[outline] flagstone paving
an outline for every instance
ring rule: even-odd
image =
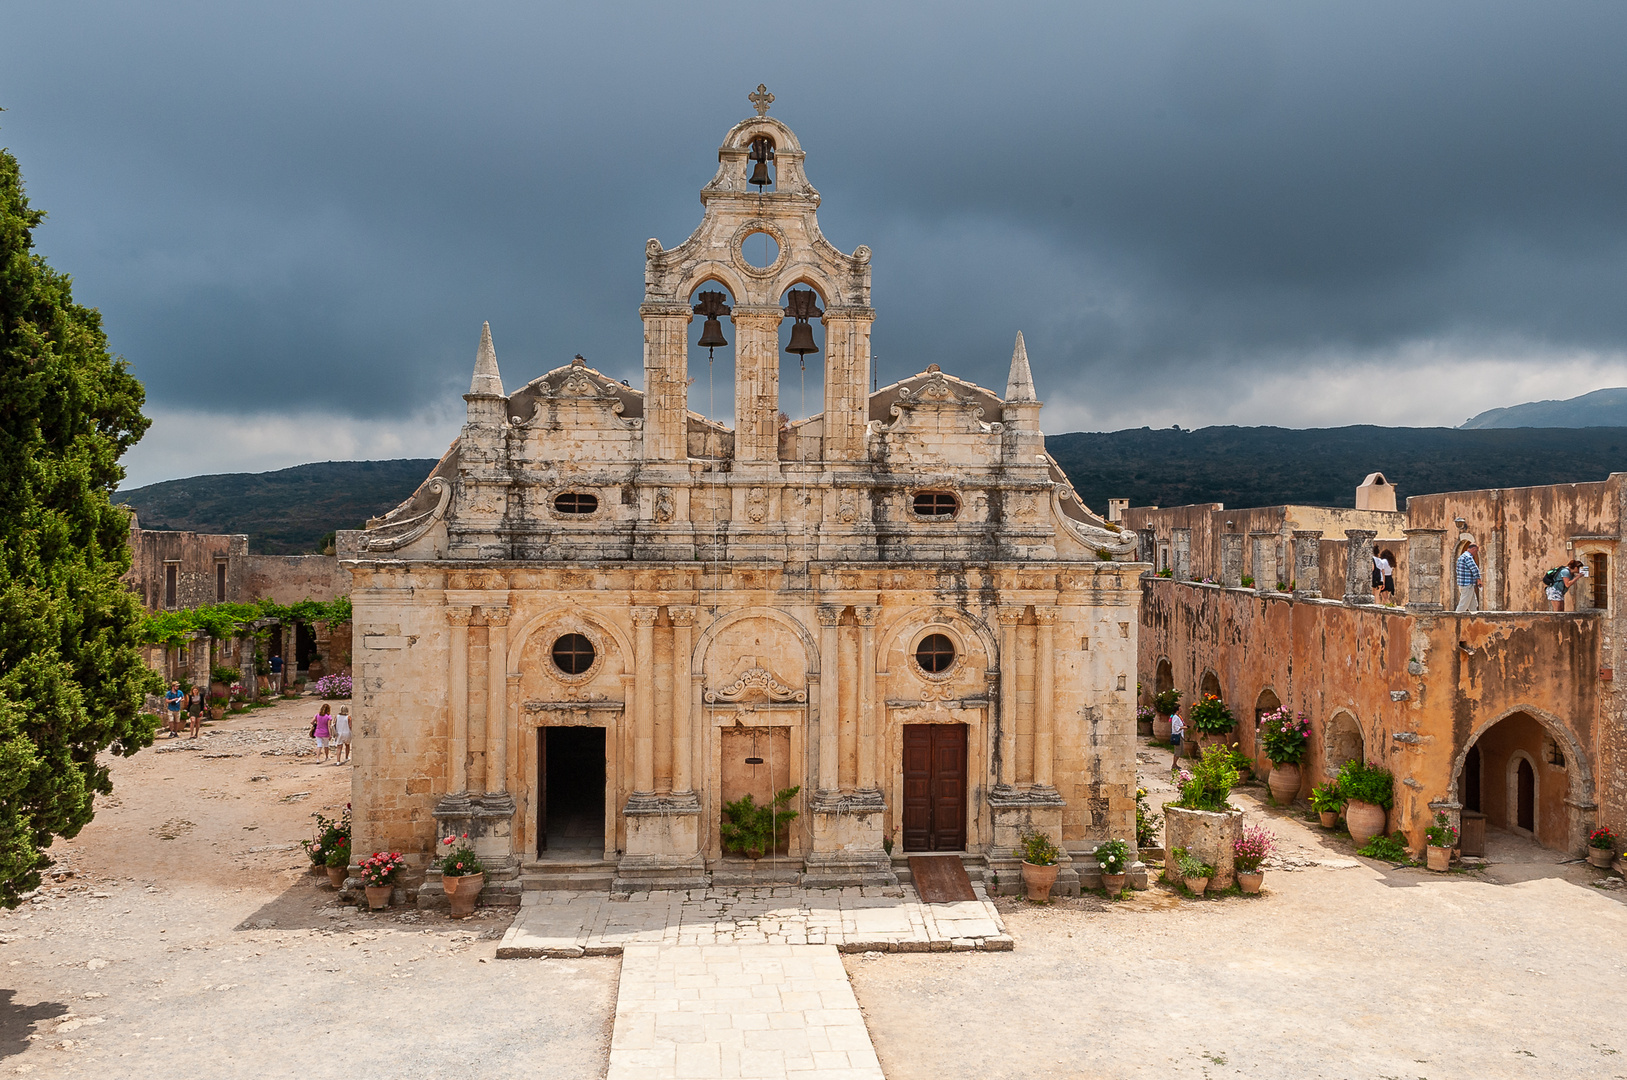
[[[922,903],[910,886],[806,890],[787,886],[638,893],[624,900],[597,893],[527,892],[519,912],[496,952],[498,958],[619,955],[632,945],[826,945],[843,952],[1009,951],[1013,946],[999,913],[980,884],[974,884],[975,900],[948,903]]]
[[[640,1080],[752,1078],[823,1080],[883,1080],[883,1074],[842,963],[834,945],[748,944],[628,944],[624,948],[607,1080]]]

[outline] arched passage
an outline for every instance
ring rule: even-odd
[[[1537,709],[1527,707],[1509,711],[1479,727],[1455,759],[1451,800],[1460,802],[1478,786],[1479,810],[1486,814],[1487,824],[1531,837],[1546,847],[1577,854],[1583,849],[1593,806],[1593,781],[1586,753],[1560,720]],[[1478,772],[1478,783],[1465,776],[1471,766]]]

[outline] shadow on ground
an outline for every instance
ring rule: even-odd
[[[29,1046],[29,1037],[37,1023],[67,1014],[70,1006],[57,1002],[43,1001],[33,1005],[18,1005],[13,1001],[16,991],[9,989],[0,989],[0,1059],[19,1054]]]

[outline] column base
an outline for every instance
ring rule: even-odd
[[[440,858],[449,846],[443,842],[448,838],[460,839],[466,836],[470,845],[486,868],[487,875],[500,874],[518,866],[512,847],[516,802],[511,794],[504,792],[480,794],[465,793],[443,796],[431,814],[436,820],[436,849],[431,855],[431,860]]]
[[[819,791],[811,801],[809,811],[812,816],[813,849],[804,859],[803,886],[813,888],[864,886],[896,886],[898,882],[884,845],[883,822],[886,806],[882,793],[874,788],[844,795],[835,791]]]
[[[1016,853],[1024,833],[1031,830],[1047,834],[1061,851],[1057,881],[1052,890],[1053,895],[1076,896],[1080,890],[1080,875],[1072,856],[1062,844],[1062,813],[1067,803],[1055,789],[1046,785],[1018,791],[1008,786],[995,787],[988,799],[992,814],[993,839],[987,850],[991,894],[1009,895],[1021,892],[1021,857]]]
[[[644,891],[705,888],[710,882],[699,846],[700,805],[696,793],[692,791],[667,794],[633,793],[623,810],[626,826],[626,846],[611,886],[612,894],[623,895]]]

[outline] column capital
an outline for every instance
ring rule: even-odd
[[[1024,610],[1021,606],[1008,606],[999,608],[997,612],[998,621],[1004,626],[1014,626],[1020,623]]]
[[[451,627],[458,628],[468,628],[472,618],[472,611],[467,608],[448,608],[444,613],[446,620]]]
[[[1304,540],[1321,539],[1324,534],[1322,530],[1293,530],[1292,534],[1295,539]]]
[[[674,627],[692,627],[698,610],[694,607],[668,606],[668,614]]]
[[[488,626],[507,626],[511,610],[505,606],[484,606],[482,609]]]
[[[653,626],[656,621],[658,613],[658,608],[642,606],[630,607],[631,615],[634,625],[640,627]]]
[[[860,627],[873,628],[877,622],[882,609],[878,606],[860,605],[855,607],[856,617]]]
[[[647,302],[640,305],[640,315],[645,318],[654,317],[681,317],[687,322],[693,318],[692,306],[687,303],[675,302]]]
[[[1055,607],[1048,607],[1035,606],[1036,622],[1042,626],[1055,626],[1059,613],[1059,609]]]
[[[838,605],[820,605],[816,610],[816,617],[821,627],[834,627],[838,625],[840,617],[844,608]]]

